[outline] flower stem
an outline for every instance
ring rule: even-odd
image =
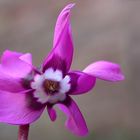
[[[25,125],[20,125],[19,127],[18,136],[18,140],[28,140],[29,126],[29,124]]]

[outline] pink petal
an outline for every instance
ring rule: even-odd
[[[68,23],[69,25],[69,16],[71,8],[74,8],[72,7],[76,4],[70,4],[68,5],[63,9],[58,17],[55,28],[54,39],[54,48],[56,46],[57,42],[58,42],[60,37],[61,37],[62,32],[65,30],[65,27]]]
[[[31,72],[32,68],[31,63],[31,54],[23,54],[15,52],[13,52],[8,50],[4,52],[1,58],[1,66],[0,66],[4,73],[5,73],[12,76],[13,77],[24,77]]]
[[[27,93],[21,93],[23,94],[17,93],[13,94],[9,92],[1,91],[0,92],[0,100],[1,98],[0,105],[0,122],[2,122],[6,123],[19,125],[24,124],[28,124],[33,122],[39,118],[42,113],[44,109],[45,108],[41,108],[40,110],[34,110],[29,107],[28,104],[26,96]]]
[[[45,71],[47,68],[52,67],[55,69],[59,69],[63,71],[65,74],[69,69],[72,61],[73,53],[73,45],[71,32],[70,23],[70,14],[71,8],[75,5],[73,4],[69,4],[63,9],[59,16],[57,20],[55,29],[54,38],[53,48],[49,55],[45,60],[43,64],[43,70]]]
[[[96,78],[83,72],[77,71],[71,71],[73,72],[69,72],[68,75],[69,75],[71,80],[70,79],[71,89],[68,94],[70,94],[74,95],[86,93],[91,90],[94,86],[96,82]]]
[[[32,65],[32,55],[29,53],[27,53],[23,55],[18,58],[25,62],[31,65]]]
[[[54,121],[55,121],[57,116],[56,113],[56,112],[53,108],[53,106],[47,106],[48,113],[51,120]]]
[[[84,136],[88,134],[88,127],[87,129],[86,123],[78,107],[74,101],[69,97],[68,97],[66,101],[65,100],[64,104],[60,103],[62,104],[58,104],[58,106],[60,109],[61,110],[66,114],[67,118],[67,120],[65,124],[68,129],[73,133],[80,136]]]
[[[26,89],[22,86],[22,82],[19,78],[15,78],[9,75],[7,75],[1,71],[1,68],[0,71],[0,90],[3,90],[11,92],[20,92],[25,90]]]
[[[94,63],[93,63],[89,65],[89,66],[84,69],[84,72],[100,79],[110,81],[114,81],[112,82],[124,80],[124,75],[122,74],[120,66],[117,64],[105,61],[99,61]]]

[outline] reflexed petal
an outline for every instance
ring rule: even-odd
[[[72,61],[73,53],[73,45],[71,31],[69,20],[70,20],[70,13],[71,9],[74,5],[75,4],[70,4],[64,8],[60,14],[57,20],[55,30],[54,37],[54,41],[53,48],[49,55],[45,60],[43,64],[43,70],[44,72],[47,68],[51,67],[55,69],[59,69],[63,71],[63,73],[66,73],[69,69]]]
[[[53,106],[49,106],[49,104],[47,107],[48,113],[50,117],[51,120],[54,121],[55,121],[57,116],[56,113],[56,112],[53,108]]]
[[[8,50],[4,52],[1,58],[1,66],[0,64],[1,70],[5,73],[12,76],[13,77],[24,77],[31,72],[32,68],[31,63],[31,55],[29,54],[23,54],[15,52],[9,51]]]
[[[93,63],[88,66],[84,69],[84,72],[93,76],[100,79],[110,81],[119,81],[124,80],[124,75],[122,74],[120,66],[117,64],[105,61],[99,61],[94,63]]]
[[[84,136],[88,134],[88,127],[87,129],[86,123],[78,107],[74,101],[69,97],[68,97],[66,101],[62,104],[58,104],[58,106],[60,109],[61,110],[66,114],[67,118],[67,120],[65,124],[68,129],[73,133],[80,136]]]
[[[11,124],[16,124],[18,125],[31,123],[38,119],[42,113],[44,108],[42,108],[39,110],[34,110],[29,107],[28,108],[28,104],[27,100],[26,95],[30,93],[17,93],[13,94],[9,92],[1,91],[0,92],[0,100],[1,98],[0,105],[0,122],[3,122]]]
[[[68,94],[77,95],[77,94],[81,94],[85,93],[89,91],[94,87],[96,80],[96,78],[83,72],[77,71],[71,71],[73,72],[69,72],[68,75],[69,75],[71,80],[70,79],[71,89]]]

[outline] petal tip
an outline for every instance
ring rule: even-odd
[[[125,80],[125,77],[122,73],[120,76],[116,81],[121,81]]]
[[[64,9],[65,12],[65,10],[68,11],[68,13],[69,13],[71,9],[75,6],[75,3],[71,3],[67,5]]]
[[[80,137],[84,137],[88,136],[89,132],[88,128],[87,128],[83,131],[79,131],[79,133],[76,133],[74,134]]]
[[[73,8],[76,4],[77,3],[71,3],[67,6],[69,6],[69,8]]]

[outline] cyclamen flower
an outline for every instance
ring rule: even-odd
[[[74,71],[70,70],[72,60],[73,52],[73,46],[71,29],[70,22],[70,12],[74,4],[69,4],[64,8],[60,14],[56,23],[55,31],[54,36],[53,48],[49,54],[44,61],[39,70],[35,68],[32,64],[32,55],[29,53],[24,54],[7,50],[3,54],[1,58],[0,71],[0,122],[3,122],[16,125],[22,125],[29,124],[35,121],[39,118],[46,107],[47,107],[48,113],[53,122],[56,118],[56,111],[52,108],[56,105],[65,113],[67,117],[66,126],[70,131],[77,135],[83,136],[87,134],[88,130],[84,119],[78,107],[74,101],[71,97],[71,95],[78,95],[86,93],[94,87],[96,79],[100,79],[113,82],[122,80],[125,78],[121,72],[119,65],[110,62],[104,61],[98,61],[89,65],[82,71]]]

